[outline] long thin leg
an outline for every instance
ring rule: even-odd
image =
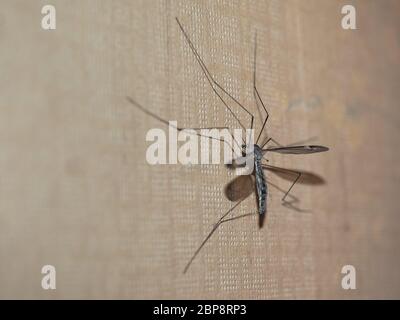
[[[277,145],[277,146],[281,146],[282,145],[273,138],[271,136],[270,139],[269,137],[263,145],[262,145],[261,149],[265,148],[263,147],[265,146],[271,141]],[[263,159],[267,161],[267,162],[269,161],[265,156],[265,154],[263,154]]]
[[[288,196],[293,200],[289,201],[286,200],[282,202],[284,206],[299,212],[307,212],[307,210],[303,209],[300,208],[295,205],[296,204],[300,203],[300,200],[296,197],[290,194]],[[286,191],[282,189],[267,179],[265,179],[269,186],[271,186],[279,191],[284,194],[286,193]]]
[[[263,115],[264,110],[260,107],[258,100],[256,96],[256,93],[254,88],[256,83],[256,60],[257,42],[257,29],[255,32],[254,43],[254,47],[253,66],[253,94],[256,104],[257,109],[259,114],[261,125],[262,126],[264,126],[264,122],[265,122]]]
[[[281,144],[271,137],[267,139],[265,143],[261,146],[261,150],[262,149],[271,141],[276,144],[276,145],[280,147],[281,146],[282,146]]]
[[[273,166],[265,164],[261,167],[268,169],[269,168],[284,172],[295,174],[297,175],[297,176],[294,181],[290,187],[286,192],[282,199],[282,201],[286,201],[285,200],[291,190],[297,182],[301,176],[302,174],[303,173],[294,170],[286,169]]]
[[[269,117],[269,114],[265,105],[258,91],[256,84],[256,67],[257,47],[257,32],[255,35],[255,43],[254,56],[253,77],[253,85],[254,91],[253,91],[256,102],[258,108],[259,110],[259,106],[258,102],[259,100],[266,114],[266,117],[264,121],[260,131],[257,138],[256,143],[257,144],[259,139],[260,139],[262,133],[265,128],[267,121]],[[269,143],[270,141],[274,142],[274,143],[279,146],[283,146],[282,145],[272,138],[268,138],[266,142],[262,145],[261,149],[263,149],[265,145]]]
[[[259,102],[257,101],[260,101],[263,108],[266,113],[266,117],[263,123],[257,138],[255,144],[257,144],[265,127],[269,117],[269,114],[261,98],[257,89],[256,82],[256,68],[257,48],[257,31],[255,34],[254,59],[253,72],[253,92],[257,107],[259,110]]]
[[[244,200],[240,200],[232,207],[225,213],[224,213],[213,227],[212,229],[207,236],[200,245],[191,258],[185,267],[183,273],[186,273],[189,268],[191,264],[199,253],[203,247],[217,229],[222,222],[223,224],[224,219]]]
[[[212,89],[235,119],[238,121],[243,130],[245,130],[245,126],[241,122],[236,115],[222,97],[217,91],[216,87],[223,91],[227,95],[241,108],[248,114],[251,116],[251,130],[253,127],[254,115],[247,110],[240,102],[225,90],[214,78],[209,71],[204,62],[198,53],[196,49],[185,31],[178,18],[175,18],[185,38],[195,57],[207,79]]]
[[[255,144],[258,144],[258,140],[259,140],[264,129],[268,119],[269,115],[268,115],[263,122],[263,124],[257,137]]]
[[[259,214],[256,212],[252,212],[254,213],[249,213],[240,215],[235,217],[225,219],[220,222],[220,224],[235,220],[248,216],[257,215]]]
[[[279,191],[284,194],[286,194],[286,191],[270,181],[270,180],[265,178],[266,182],[273,187]],[[289,203],[295,203],[299,202],[299,199],[293,195],[291,194],[287,195],[293,200]],[[264,169],[264,166],[263,167]]]
[[[230,128],[228,127],[217,127],[195,128],[184,128],[175,126],[169,123],[166,119],[162,118],[159,116],[148,110],[141,105],[130,97],[127,97],[127,99],[132,105],[136,107],[143,112],[164,124],[165,124],[174,128],[178,131],[183,131],[189,129],[197,131],[197,130],[208,129],[226,129],[230,130]],[[235,151],[233,147],[229,142],[224,139],[222,139],[211,136],[204,135],[200,133],[196,132],[195,135],[211,139],[217,140],[223,142],[228,145],[228,146],[232,151],[235,155]],[[232,133],[229,131],[230,134],[233,140],[237,145],[240,151],[241,147],[235,139]],[[191,134],[191,131],[187,133]]]

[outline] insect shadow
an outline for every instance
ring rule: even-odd
[[[233,202],[244,200],[254,192],[255,178],[254,174],[248,175],[239,176],[234,179],[225,186],[224,192],[227,199]],[[296,183],[307,185],[322,185],[326,183],[323,177],[312,172],[296,169],[288,169],[272,166],[262,165],[262,169],[270,171],[281,178],[288,181],[293,182],[293,174],[295,173],[299,174],[299,178]],[[281,188],[277,185],[266,179],[265,179],[267,183],[280,192],[286,195],[290,200],[282,201],[282,205],[290,209],[300,212],[311,212],[307,209],[303,209],[299,207],[301,201],[298,198],[291,194],[287,194],[287,191]],[[316,136],[287,145],[288,148],[308,143],[317,140]],[[240,167],[244,167],[245,163],[238,163],[234,160],[232,163],[224,165],[229,169],[233,170]],[[262,227],[263,220],[259,220],[260,227]],[[264,217],[260,214],[260,218]]]
[[[224,188],[224,193],[227,199],[233,202],[242,201],[251,195],[255,190],[254,186],[255,180],[254,175],[241,175],[230,181]],[[297,182],[298,184],[311,185],[324,185],[326,182],[321,176],[314,173],[302,170],[295,170],[301,173],[301,176]],[[297,197],[289,194],[290,200],[286,200],[282,205],[298,212],[310,212],[310,209],[304,209],[299,206],[301,202]],[[285,180],[292,181],[294,176],[283,168],[273,167],[275,168],[265,168]],[[267,179],[268,184],[278,191],[284,194],[286,191]],[[233,165],[227,165],[227,168],[233,169]]]

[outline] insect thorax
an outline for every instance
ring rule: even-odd
[[[256,160],[261,160],[263,157],[263,152],[261,148],[261,147],[256,144],[253,145],[253,150],[248,150],[250,149],[247,145],[243,144],[242,147],[242,156],[246,157],[245,156],[250,154],[254,154],[255,161]]]
[[[261,160],[263,157],[263,153],[262,149],[257,145],[255,143],[253,147],[254,149],[255,160],[261,161]]]

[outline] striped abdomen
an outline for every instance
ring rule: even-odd
[[[254,171],[256,183],[256,189],[258,205],[258,211],[260,215],[264,215],[266,211],[267,186],[266,183],[263,170],[261,163],[261,158],[257,156],[257,152],[255,148],[255,156]]]

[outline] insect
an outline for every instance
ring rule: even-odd
[[[290,191],[299,180],[304,172],[281,168],[267,164],[268,161],[265,156],[269,152],[284,154],[294,154],[294,155],[315,153],[328,151],[328,147],[317,145],[295,145],[283,146],[270,136],[262,142],[260,141],[261,135],[265,129],[269,116],[267,109],[257,89],[256,82],[256,63],[257,41],[257,34],[255,34],[255,39],[253,67],[253,93],[258,110],[265,113],[265,118],[262,122],[262,125],[255,142],[250,149],[252,152],[246,153],[248,147],[245,143],[241,144],[232,136],[234,143],[242,149],[242,158],[251,157],[251,161],[254,161],[253,175],[255,179],[254,183],[255,187],[259,220],[259,227],[262,227],[266,215],[267,207],[268,184],[263,171],[267,169],[274,172],[294,175],[295,177],[291,185],[282,198],[282,202],[291,205],[286,199],[290,195]],[[219,99],[228,112],[234,117],[243,130],[245,126],[235,113],[229,103],[224,99],[224,95],[234,105],[244,111],[249,117],[251,130],[254,126],[254,115],[220,85],[214,78],[209,71],[177,17],[176,21],[184,37],[214,93]],[[210,232],[200,245],[184,268],[185,274],[202,248],[216,230],[221,224],[250,214],[229,218],[227,218],[242,201],[241,199],[225,213],[220,218],[214,225]],[[130,97],[127,97],[128,101],[143,112],[152,117],[165,124],[170,125],[168,121],[151,112],[142,106]],[[176,128],[179,132],[187,128]],[[211,128],[197,128],[194,130],[207,129]],[[273,142],[275,146],[267,146]],[[224,143],[225,140],[216,138]],[[202,136],[201,132],[195,134]],[[213,137],[205,136],[208,138],[216,139]]]

